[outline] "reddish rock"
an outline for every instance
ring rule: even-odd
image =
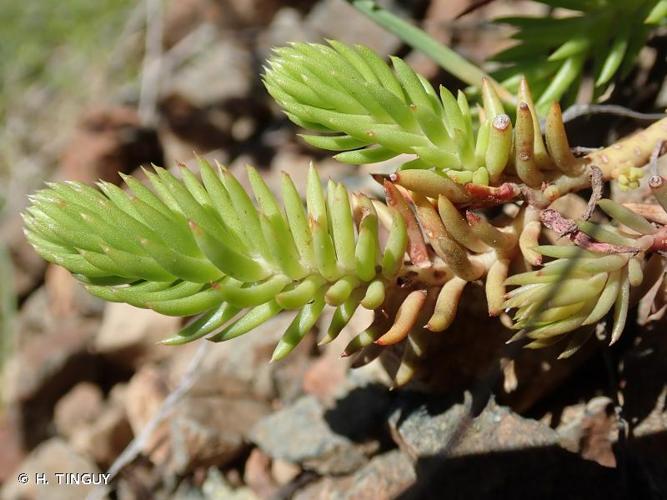
[[[105,302],[86,291],[83,285],[72,276],[65,268],[55,265],[49,265],[46,272],[44,288],[47,296],[49,312],[57,322],[65,318],[74,316],[97,317],[102,316]],[[41,309],[40,314],[44,315],[45,311]]]
[[[198,467],[221,466],[235,459],[248,445],[246,437],[251,427],[270,411],[266,403],[243,397],[227,398],[220,394],[206,395],[189,394],[177,403],[167,418],[159,424],[144,448],[144,452],[154,464],[164,467],[172,474],[183,474]],[[163,373],[155,367],[147,366],[139,371],[130,381],[125,397],[128,419],[135,435],[139,434],[156,415],[170,391]]]
[[[91,383],[85,382],[81,382],[74,387],[64,396],[57,403],[54,410],[54,423],[59,434],[66,438],[71,438],[81,427],[91,423],[100,417],[103,411],[103,394],[99,387]]]
[[[155,131],[142,126],[137,112],[131,107],[116,106],[91,110],[83,116],[76,131],[63,155],[58,175],[62,179],[92,182],[102,179],[116,183],[121,182],[117,172],[129,173],[140,165],[154,163],[159,165],[164,163],[162,149]]]
[[[344,386],[349,363],[347,359],[341,359],[340,353],[328,347],[320,357],[309,366],[303,377],[303,389],[305,393],[312,395],[323,401],[332,401]]]
[[[606,397],[596,397],[586,403],[573,406],[564,409],[561,418],[561,422],[557,429],[560,436],[560,443],[568,450],[579,454],[584,458],[594,461],[606,467],[616,467],[616,459],[613,448],[618,438],[618,419],[614,413],[612,401]]]
[[[405,455],[396,450],[375,457],[364,467],[352,476],[349,487],[339,491],[337,497],[346,500],[376,499],[380,500],[396,498],[414,483],[416,476],[413,465]]]
[[[362,369],[350,370],[350,364],[351,358],[341,358],[341,352],[354,335],[363,330],[372,322],[373,313],[360,307],[355,313],[347,325],[333,342],[321,348],[321,355],[309,365],[303,376],[303,389],[305,393],[313,395],[326,404],[332,403],[335,398],[346,394],[353,388],[371,383],[378,382],[370,372],[379,368],[377,364],[368,365]],[[333,315],[333,309],[325,313],[320,321],[320,337],[326,331]]]
[[[56,329],[28,339],[8,362],[6,376],[6,397],[9,402],[25,402],[43,393],[48,392],[49,397],[57,396],[70,387],[91,369],[90,360],[87,356],[92,335],[98,324],[96,320],[72,321],[62,321]]]
[[[74,498],[85,498],[96,486],[90,484],[66,485],[58,484],[56,473],[99,473],[97,467],[88,460],[77,453],[65,442],[58,438],[52,438],[36,447],[17,468],[11,473],[10,477],[17,478],[19,473],[27,474],[28,481],[24,483],[14,480],[7,481],[0,492],[0,498],[7,500],[70,500]],[[36,484],[36,475],[41,475],[49,484]]]
[[[151,420],[160,408],[169,391],[163,373],[151,365],[147,365],[135,374],[130,381],[125,396],[125,407],[128,419],[134,435],[138,435]],[[168,459],[169,445],[168,441],[169,427],[168,421],[162,421],[147,441],[143,450],[154,463],[163,463]]]
[[[271,466],[271,473],[276,482],[280,485],[284,485],[289,483],[297,477],[303,470],[297,465],[282,459],[273,459]]]
[[[258,448],[253,448],[248,457],[245,463],[243,481],[259,498],[271,498],[277,489],[277,486],[271,473],[271,458]]]
[[[20,438],[20,433],[16,431],[20,425],[18,413],[14,409],[6,408],[0,414],[0,443],[3,443],[0,447],[0,484],[1,484],[13,479],[11,472],[15,470],[24,458],[26,452]]]
[[[118,406],[107,407],[99,418],[90,424],[81,428],[72,435],[71,442],[74,449],[91,458],[98,464],[104,468],[108,468],[129,443],[132,438],[132,430],[130,426],[124,409]]]

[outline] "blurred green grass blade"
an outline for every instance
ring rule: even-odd
[[[3,394],[4,384],[4,371],[7,361],[12,354],[15,346],[15,332],[13,326],[13,321],[16,310],[16,299],[14,295],[13,284],[13,271],[12,262],[8,253],[4,246],[0,243],[0,406],[3,404],[5,395]]]

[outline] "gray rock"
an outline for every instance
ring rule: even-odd
[[[250,439],[269,455],[274,458],[283,459],[293,463],[302,464],[304,468],[314,470],[321,474],[341,474],[348,473],[366,464],[366,458],[358,446],[344,436],[334,433],[324,419],[325,409],[315,398],[306,396],[301,398],[294,404],[259,421],[250,432]]]
[[[2,200],[2,218],[0,218],[0,240],[11,259],[13,265],[11,276],[3,276],[3,286],[9,286],[13,295],[22,296],[31,291],[40,282],[47,264],[33,249],[27,241],[23,232],[23,219],[19,216],[19,212],[23,211],[27,202],[27,195],[39,188],[48,169],[42,159],[28,156],[19,164],[13,164],[9,171],[9,179],[2,177],[2,186],[0,193]],[[13,282],[13,287],[7,282],[10,278]],[[36,127],[30,127],[31,132]]]
[[[148,361],[162,359],[173,353],[174,349],[168,346],[160,345],[159,341],[172,335],[179,329],[181,322],[180,318],[164,316],[149,309],[140,309],[124,303],[107,303],[102,324],[95,338],[94,347],[96,352],[112,358],[120,363],[133,367],[143,366]]]
[[[294,500],[326,499],[331,500],[363,500],[367,499],[380,500],[387,500],[397,498],[415,482],[416,476],[413,464],[407,456],[398,450],[394,450],[375,457],[354,474],[343,478],[324,478],[304,488],[294,496]]]
[[[258,35],[257,42],[257,50],[262,59],[268,58],[273,47],[283,46],[290,42],[313,41],[317,39],[317,34],[308,26],[304,22],[302,14],[297,10],[291,7],[282,7],[274,16],[269,26]]]
[[[198,376],[190,394],[196,396],[218,394],[232,398],[252,398],[268,400],[277,396],[274,380],[277,372],[298,362],[299,351],[292,353],[286,360],[276,363],[269,363],[275,345],[292,320],[292,314],[280,314],[247,334],[227,342],[212,344],[206,353],[198,372]],[[168,373],[170,386],[175,387],[184,375],[194,353],[198,347],[198,342],[186,346],[175,348],[174,355],[170,361]]]
[[[639,480],[632,482],[632,495],[620,484],[618,471],[605,467],[559,447],[559,433],[539,421],[524,418],[491,400],[482,407],[482,401],[474,401],[467,393],[462,401],[433,400],[429,402],[416,398],[411,401],[405,396],[389,422],[394,438],[405,453],[414,459],[418,481],[400,496],[405,499],[442,498],[452,499],[537,498],[627,498],[635,495],[635,485]]]
[[[208,106],[222,102],[229,98],[246,96],[250,92],[255,78],[251,52],[242,44],[231,38],[226,38],[218,41],[174,74],[170,83],[163,88],[164,95],[175,93],[185,96],[189,101],[198,106]]]
[[[74,279],[66,269],[53,265],[48,267],[46,277],[46,284],[36,290],[28,296],[17,315],[17,329],[21,334],[17,339],[18,346],[22,346],[33,337],[55,329],[65,321],[81,318],[100,318],[104,309],[104,302],[88,293],[81,284]],[[68,281],[66,286],[61,286],[62,282],[61,277]],[[66,310],[62,307],[67,303]]]
[[[373,22],[346,2],[338,0],[323,0],[318,2],[308,15],[305,21],[305,26],[322,37],[343,40],[347,43],[356,43],[365,45],[376,51],[383,57],[393,53],[402,44],[398,38]],[[390,3],[390,9],[394,12],[398,12],[397,6],[389,2],[380,2],[384,4]]]
[[[48,330],[50,325],[54,324],[56,319],[50,308],[49,297],[46,287],[40,287],[30,294],[23,304],[16,317],[17,321],[17,328],[21,333],[17,340],[19,346],[23,345],[29,338],[42,333]]]
[[[233,397],[220,392],[202,392],[200,387],[198,391],[191,392],[175,406],[169,417],[158,425],[143,451],[153,464],[162,467],[171,475],[186,473],[197,467],[214,465],[221,466],[238,457],[248,444],[247,437],[253,425],[269,413],[269,407],[267,403],[253,399],[247,395],[237,394]],[[139,434],[157,414],[170,391],[164,372],[155,367],[146,366],[134,376],[130,382],[125,399],[128,418],[135,435]],[[219,385],[223,385],[224,378],[218,378]]]
[[[558,443],[558,434],[546,425],[535,420],[525,419],[514,413],[509,408],[499,406],[491,399],[479,415],[472,417],[472,397],[466,391],[463,403],[457,403],[446,408],[446,402],[439,401],[440,408],[421,403],[414,407],[406,400],[402,401],[389,419],[392,435],[399,446],[414,459],[436,455],[448,457],[455,457],[499,451],[548,446]]]
[[[248,399],[225,399],[218,397],[189,397],[180,403],[169,420],[169,428],[170,458],[167,466],[170,472],[181,474],[195,467],[212,465],[222,466],[234,459],[247,447],[246,437],[253,425],[268,413],[269,409],[266,404]]]

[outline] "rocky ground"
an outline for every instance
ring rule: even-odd
[[[632,324],[619,344],[605,351],[596,340],[568,361],[555,361],[554,352],[516,351],[504,344],[511,334],[487,319],[475,289],[443,343],[442,355],[429,366],[430,377],[401,390],[392,390],[383,366],[373,364],[355,370],[339,355],[350,336],[342,335],[334,344],[320,349],[310,336],[285,361],[269,363],[274,344],[292,317],[280,315],[249,334],[224,344],[197,343],[183,347],[162,347],[155,342],[177,330],[182,321],[122,304],[106,304],[90,296],[62,269],[44,264],[21,237],[19,213],[25,203],[25,194],[48,178],[119,182],[118,172],[133,172],[140,164],[192,163],[193,151],[221,161],[239,172],[247,162],[261,167],[271,185],[282,170],[302,179],[309,160],[317,160],[323,173],[358,189],[376,189],[363,173],[393,166],[355,169],[337,164],[299,142],[294,130],[264,93],[258,75],[271,47],[291,41],[330,38],[366,44],[384,55],[399,53],[430,79],[444,78],[435,65],[371,23],[341,0],[185,0],[166,3],[157,97],[148,116],[139,110],[141,83],[118,88],[96,102],[75,102],[76,116],[67,127],[51,123],[54,145],[32,158],[30,170],[11,172],[11,194],[0,230],[13,261],[14,289],[20,307],[14,320],[15,346],[3,373],[4,405],[0,413],[0,495],[2,499],[143,498],[212,499],[567,498],[662,498],[667,496],[667,342],[663,321],[645,329]],[[495,2],[453,24],[453,17],[472,2],[466,0],[384,1],[394,10],[417,20],[441,41],[454,44],[471,59],[480,60],[504,43],[503,33],[480,22],[490,16],[536,8],[529,2]],[[115,478],[109,487],[18,484],[18,473],[103,472],[110,470]],[[592,147],[605,139],[594,121],[573,123],[574,142]],[[629,128],[628,122],[607,123],[605,135]],[[359,316],[351,324],[363,327],[368,318]]]

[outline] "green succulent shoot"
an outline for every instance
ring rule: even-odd
[[[560,11],[546,17],[508,17],[495,20],[500,23],[511,25],[517,29],[513,36],[517,43],[495,55],[492,59],[504,66],[493,74],[509,91],[517,91],[521,77],[526,77],[538,98],[536,105],[540,113],[545,113],[552,102],[560,101],[565,105],[574,103],[586,67],[590,67],[594,80],[596,97],[602,95],[616,76],[624,77],[635,66],[637,55],[644,46],[651,31],[667,20],[667,0],[536,0],[554,9],[562,8],[571,11],[566,14]]]
[[[201,182],[186,168],[181,168],[182,180],[160,167],[146,173],[152,190],[130,176],[124,177],[129,193],[108,182],[99,182],[99,190],[76,182],[53,184],[31,196],[32,205],[24,215],[27,238],[43,258],[66,268],[86,284],[87,291],[104,299],[152,309],[166,315],[183,316],[202,315],[164,344],[180,344],[216,332],[209,340],[222,341],[244,334],[284,310],[299,311],[274,352],[274,360],[284,357],[316,323],[326,304],[342,309],[328,335],[333,340],[359,305],[373,310],[382,304],[386,286],[401,270],[407,239],[404,221],[385,206],[384,216],[389,225],[383,249],[380,245],[380,231],[377,212],[368,197],[356,196],[354,214],[346,187],[330,181],[325,194],[316,171],[311,167],[308,179],[306,211],[294,185],[286,174],[282,180],[283,208],[255,169],[247,168],[256,206],[229,170],[216,169],[200,161]]]
[[[659,229],[642,216],[611,200],[603,199],[597,204],[610,218],[613,223],[599,224],[580,220],[572,230],[579,231],[579,245],[545,245],[532,248],[541,256],[554,259],[538,270],[515,275],[508,278],[504,284],[518,287],[507,294],[503,307],[515,310],[513,328],[520,330],[511,340],[515,341],[527,337],[532,340],[525,347],[539,348],[551,345],[563,339],[564,335],[578,329],[562,352],[560,357],[567,357],[576,351],[594,332],[594,326],[613,310],[613,321],[609,337],[612,344],[619,339],[625,327],[629,309],[631,289],[641,286],[645,281],[646,253],[654,243]],[[541,214],[547,227],[553,227],[559,216],[555,211],[548,209]],[[651,271],[648,280],[651,284],[665,272],[664,261]]]
[[[336,152],[334,158],[345,163],[366,164],[384,161],[402,154],[412,155],[401,170],[431,170],[458,184],[497,185],[508,179],[518,179],[532,187],[540,187],[546,176],[580,174],[581,162],[571,154],[558,104],[551,106],[547,119],[545,145],[529,87],[523,80],[518,93],[519,102],[514,126],[492,86],[484,81],[482,87],[483,106],[478,126],[464,94],[460,91],[456,97],[442,85],[437,93],[428,81],[413,70],[400,58],[391,57],[391,68],[374,52],[363,46],[350,46],[331,40],[328,45],[300,43],[277,49],[264,75],[266,88],[293,122],[305,129],[321,133],[302,135],[303,139],[312,146]]]

